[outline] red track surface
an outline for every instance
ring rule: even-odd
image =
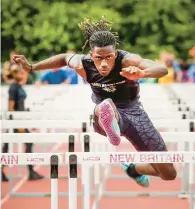
[[[122,209],[152,209],[150,208],[159,209],[189,209],[189,203],[187,199],[182,199],[171,197],[170,198],[166,197],[156,198],[158,197],[134,197],[128,198],[120,197],[116,198],[106,197],[101,197],[100,202],[100,209],[118,209],[119,207]],[[171,182],[166,182],[159,179],[152,180],[150,189],[143,189],[137,185],[130,179],[112,179],[108,178],[106,182],[106,191],[140,191],[144,192],[153,191],[180,191],[181,186],[179,179]],[[2,183],[2,189],[3,197],[2,199],[4,202],[1,208],[4,209],[50,209],[50,198],[47,197],[43,198],[34,198],[36,197],[28,198],[18,198],[8,197],[8,183]],[[50,180],[49,179],[45,180],[41,180],[33,182],[26,181],[18,188],[17,192],[50,192]],[[68,192],[68,179],[59,179],[59,192]],[[59,209],[68,209],[68,199],[59,197]],[[50,172],[49,168],[41,167],[37,171],[42,174],[48,176]],[[67,177],[67,167],[60,167],[59,174]],[[111,170],[113,174],[117,174],[124,175],[120,168],[115,167]],[[78,197],[78,209],[82,209],[82,199]],[[81,191],[81,182],[82,181],[78,180],[78,191]],[[24,175],[27,174],[26,169],[23,167],[22,172]],[[21,179],[17,180],[14,180],[15,187]],[[67,150],[67,147],[62,146],[60,150]],[[93,198],[91,198],[91,209],[94,202]],[[125,146],[125,149],[121,146],[123,151],[124,151],[130,148]],[[16,173],[18,169],[14,168],[14,173]],[[6,202],[4,199],[7,195]]]

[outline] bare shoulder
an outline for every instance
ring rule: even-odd
[[[82,67],[82,59],[84,55],[80,54],[66,54],[65,59],[68,66],[76,70]]]
[[[122,61],[122,67],[134,66],[138,66],[142,60],[141,56],[137,55],[138,54],[130,53],[128,52],[124,57]]]
[[[82,60],[85,55],[79,54],[66,54],[65,58],[66,60],[67,65],[71,68],[75,70],[79,75],[85,79],[86,79],[86,75],[82,62]]]

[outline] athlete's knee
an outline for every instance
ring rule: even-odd
[[[163,170],[160,171],[160,175],[161,179],[169,181],[171,180],[175,180],[177,176],[177,172],[173,165],[174,164],[166,164]]]

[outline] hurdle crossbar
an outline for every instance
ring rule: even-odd
[[[70,136],[74,136],[75,140],[75,143],[77,143],[79,139],[79,137],[78,133],[21,133],[5,133],[1,134],[1,141],[0,143],[65,143],[69,142],[69,138]]]
[[[61,165],[63,165],[64,159],[64,154],[62,153],[1,153],[0,156],[0,165],[51,165],[51,157],[54,156],[57,158],[58,158],[58,163]]]
[[[78,152],[74,152],[74,154],[67,152],[66,154],[66,158],[71,158],[71,157],[75,158],[76,155],[77,160],[77,164],[83,165],[84,164],[89,164],[87,165],[96,164],[107,164],[134,163],[195,163],[195,151],[180,151],[174,152],[170,151],[168,152],[117,152],[88,152],[90,153],[84,152],[86,153]]]
[[[71,127],[81,128],[83,124],[84,123],[85,123],[89,126],[90,120],[89,122],[90,118],[89,116],[89,120],[84,120],[86,119],[80,120],[61,120],[63,119],[57,120],[24,120],[26,119],[20,120],[3,120],[2,127],[3,128],[36,128],[34,127],[43,128],[73,128]],[[188,128],[190,124],[195,124],[195,119],[185,119],[187,120],[179,119],[180,120],[172,119],[153,119],[152,121],[154,125],[156,128],[161,127],[174,128],[178,128],[183,129],[183,127],[184,127]]]
[[[166,142],[174,143],[185,142],[195,142],[195,132],[160,132],[161,135],[165,141]],[[98,134],[94,132],[88,132],[84,133],[80,133],[81,139],[82,140],[87,134],[90,138],[92,143],[109,143],[108,139],[104,136]],[[130,143],[125,137],[121,137],[121,143]]]
[[[75,121],[75,120],[39,120],[3,120],[2,124],[2,128],[8,129],[25,128],[74,128],[81,128],[82,130],[82,126],[84,121],[80,120]],[[85,122],[88,126],[89,126],[89,122]]]

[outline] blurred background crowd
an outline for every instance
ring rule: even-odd
[[[194,47],[188,51],[192,58],[192,61],[188,61],[188,58],[179,59],[177,60],[174,54],[169,52],[163,52],[161,53],[158,61],[166,65],[168,70],[168,75],[162,78],[158,79],[148,78],[140,79],[139,82],[142,83],[156,83],[167,84],[175,82],[184,83],[195,83],[195,47]],[[35,84],[38,88],[42,85],[55,84],[65,84],[63,85],[72,84],[84,84],[85,82],[74,70],[67,66],[62,67],[64,68],[56,69],[49,69],[45,71],[37,72],[32,72],[29,74],[23,71],[23,75],[24,83],[22,84],[30,85]],[[9,76],[19,67],[12,61],[12,56],[17,53],[14,51],[10,51],[10,60],[4,62],[1,71],[1,81],[2,85],[7,85],[11,83],[13,79]],[[77,53],[71,50],[67,53]]]
[[[179,1],[175,0],[172,1],[168,0],[160,1],[150,0],[130,1],[122,0],[116,5],[114,0],[101,0],[94,2],[90,0],[46,0],[48,1],[37,0],[35,5],[32,1],[23,0],[11,1],[2,0],[2,39],[1,76],[1,81],[2,85],[9,85],[12,80],[13,76],[11,76],[19,67],[13,63],[12,58],[14,54],[24,54],[31,63],[34,63],[55,54],[68,52],[79,53],[88,53],[88,51],[82,51],[83,39],[78,27],[78,23],[85,17],[91,17],[98,20],[104,14],[110,21],[114,22],[113,31],[117,31],[121,42],[119,48],[135,53],[139,54],[143,57],[155,60],[165,64],[169,71],[168,75],[160,79],[140,79],[139,83],[167,83],[178,82],[182,83],[195,82],[195,48],[194,44],[195,24],[194,26],[195,13],[192,0]],[[49,69],[46,71],[33,72],[29,74],[23,72],[23,84],[28,85],[34,84],[38,87],[42,85],[53,84],[75,84],[86,83],[70,68],[65,66],[60,69]],[[90,6],[93,2],[93,7]]]

